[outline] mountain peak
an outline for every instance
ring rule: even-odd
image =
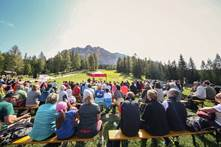
[[[101,65],[111,65],[116,64],[117,60],[120,56],[121,57],[127,56],[126,55],[118,53],[112,53],[109,51],[103,48],[99,47],[93,47],[90,45],[88,45],[84,48],[77,47],[75,48],[71,48],[72,52],[74,52],[80,54],[80,56],[88,56],[93,53],[95,53],[97,55],[98,59],[98,63]]]

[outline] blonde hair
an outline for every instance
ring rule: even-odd
[[[157,100],[157,91],[153,89],[151,89],[147,91],[147,96],[152,100]]]
[[[46,103],[48,103],[55,104],[58,100],[58,95],[55,93],[51,93],[51,95],[50,93],[46,99]]]

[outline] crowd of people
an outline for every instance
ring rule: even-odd
[[[118,126],[126,136],[136,136],[140,128],[144,129],[152,135],[159,136],[168,134],[170,130],[177,131],[186,130],[187,112],[184,104],[179,101],[184,98],[182,95],[183,85],[178,81],[169,81],[165,83],[155,80],[136,80],[130,83],[129,81],[115,82],[100,81],[88,79],[86,82],[78,83],[70,81],[65,81],[59,86],[56,81],[44,82],[33,82],[0,78],[0,124],[2,128],[5,125],[10,125],[23,119],[31,117],[31,115],[19,113],[15,116],[14,108],[19,107],[24,107],[39,106],[34,118],[32,130],[28,134],[34,141],[42,141],[56,135],[58,139],[68,139],[75,135],[84,138],[89,138],[99,134],[99,144],[103,144],[104,140],[102,126],[103,126],[102,115],[110,112],[119,116],[120,120]],[[210,126],[221,127],[221,94],[216,92],[210,85],[210,81],[205,81],[201,83],[195,81],[192,88],[193,92],[188,98],[191,99],[215,99],[217,103],[214,107],[200,108],[198,114],[205,116],[214,113],[215,117]],[[170,140],[165,138],[166,145],[170,144]],[[147,140],[142,140],[142,146],[145,146]],[[120,145],[116,142],[116,146]]]

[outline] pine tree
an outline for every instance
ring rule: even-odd
[[[186,77],[187,70],[187,66],[185,61],[182,55],[181,54],[179,60],[178,64],[179,78],[182,82],[183,82],[183,81]]]
[[[192,58],[190,57],[188,65],[188,69],[187,78],[190,83],[194,83],[192,82],[199,80],[198,70],[197,72],[195,64]]]
[[[95,67],[95,60],[93,55],[89,55],[88,60],[89,65],[89,69],[93,71],[93,70],[97,69]]]
[[[4,69],[3,70],[4,66],[4,59],[5,59],[2,53],[0,51],[0,75],[1,73]]]

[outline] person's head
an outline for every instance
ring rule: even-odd
[[[144,87],[146,90],[150,90],[151,88],[149,83],[146,83],[144,86]]]
[[[177,89],[173,88],[169,89],[169,90],[167,94],[168,98],[171,99],[177,99],[179,96],[179,91]]]
[[[39,86],[34,84],[33,86],[32,84],[32,91],[36,91],[39,90]]]
[[[51,93],[51,95],[50,93],[46,99],[46,103],[55,104],[58,100],[58,95],[55,93]]]
[[[92,92],[90,90],[86,89],[84,90],[83,99],[86,104],[90,104],[94,102],[94,98]]]
[[[219,93],[215,96],[215,101],[220,104],[221,104],[221,92]]]
[[[205,80],[204,83],[207,87],[208,86],[210,85],[210,81],[209,80]]]
[[[60,90],[63,91],[66,89],[65,85],[61,85]]]
[[[110,91],[107,87],[105,90],[106,94],[107,93]]]
[[[61,102],[63,101],[59,102],[56,104],[56,111],[59,112],[63,112],[61,111],[66,112],[68,107],[67,108],[67,103],[65,102]]]
[[[101,84],[98,84],[97,87],[98,90],[101,90],[102,88]]]
[[[116,85],[116,89],[119,90],[120,90],[120,85]]]
[[[76,102],[76,98],[72,96],[72,97],[69,98],[68,101],[70,104],[75,104]]]
[[[88,84],[88,88],[92,88],[91,84]]]
[[[149,101],[153,101],[157,100],[157,91],[153,89],[151,89],[147,91],[147,98]]]
[[[126,100],[134,100],[135,98],[134,99],[135,95],[133,92],[129,91],[126,95]]]
[[[161,89],[161,87],[160,82],[155,82],[154,88]]]
[[[169,85],[170,89],[173,89],[177,87],[177,86],[175,82],[170,82]]]

